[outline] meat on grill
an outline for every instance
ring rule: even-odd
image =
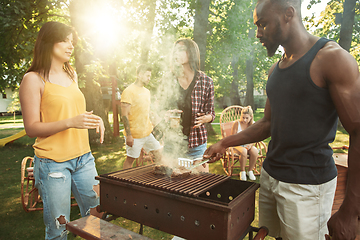
[[[184,178],[190,175],[191,174],[191,170],[189,170],[182,166],[172,168],[168,166],[164,165],[156,165],[155,164],[153,173],[157,175],[166,175],[172,178]]]

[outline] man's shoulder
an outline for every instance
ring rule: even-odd
[[[328,41],[321,50],[320,49],[314,60],[315,66],[317,66],[328,83],[331,82],[339,82],[343,83],[350,77],[346,77],[351,73],[358,72],[358,66],[356,61],[354,57],[337,43],[333,41]]]
[[[317,55],[319,61],[320,60],[326,62],[330,60],[336,60],[339,54],[340,55],[349,55],[349,53],[345,50],[337,43],[334,41],[330,41],[326,43],[323,48],[320,49]]]
[[[127,103],[131,104],[133,97],[136,91],[135,92],[132,85],[134,84],[130,84],[129,86],[124,89],[121,95],[121,102],[123,103]]]
[[[127,86],[124,90],[124,91],[128,91],[128,90],[133,88],[134,87],[134,83],[131,83],[131,84]]]
[[[324,46],[324,47],[319,50],[314,60],[314,61],[318,63],[321,68],[327,72],[337,71],[340,67],[340,69],[349,65],[352,65],[355,60],[353,56],[347,51],[344,49],[337,43],[333,41],[328,41]]]

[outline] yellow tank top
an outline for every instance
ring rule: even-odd
[[[40,112],[41,122],[53,122],[74,117],[85,112],[86,110],[85,98],[74,81],[69,87],[65,87],[55,84],[46,81],[43,94],[41,99]],[[90,149],[87,129],[79,129],[71,128],[47,137],[38,137],[33,145],[36,157],[51,159],[57,162],[63,162],[80,156],[90,151]]]

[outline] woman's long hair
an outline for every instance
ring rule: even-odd
[[[73,34],[73,45],[75,46],[77,42],[78,37],[76,32],[74,28],[62,23],[58,22],[46,22],[41,28],[38,34],[35,45],[34,50],[33,61],[30,67],[26,72],[36,72],[43,76],[45,80],[48,80],[51,64],[54,44],[65,40],[69,34]],[[75,73],[69,62],[65,62],[63,68],[72,80],[75,80]]]
[[[195,72],[201,71],[200,70],[200,52],[198,46],[196,42],[188,38],[182,38],[180,39],[179,39],[174,43],[171,60],[171,70],[174,63],[174,57],[175,47],[178,43],[182,43],[186,46],[186,50],[189,62],[190,68]]]

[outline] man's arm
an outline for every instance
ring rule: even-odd
[[[212,159],[208,162],[212,163],[220,159],[225,152],[228,147],[243,145],[250,143],[258,142],[263,140],[271,136],[271,130],[270,132],[271,124],[271,108],[269,99],[267,97],[264,113],[264,117],[243,131],[234,135],[232,135],[221,140],[217,143],[208,148],[205,152],[203,157]],[[272,65],[269,71],[268,76],[270,76],[278,63]]]
[[[133,138],[131,134],[129,121],[128,119],[131,107],[131,104],[127,103],[121,102],[121,119],[124,125],[124,127],[126,134],[126,144],[131,147],[132,147],[134,142]]]
[[[328,223],[329,232],[333,240],[342,240],[355,239],[360,213],[360,103],[360,79],[359,68],[354,58],[347,52],[335,43],[330,43],[325,46],[323,52],[323,59],[332,59],[321,61],[321,68],[331,96],[340,119],[345,129],[349,133],[350,139],[350,144],[348,154],[348,172],[346,192],[343,203],[338,212],[334,214]]]
[[[271,115],[270,104],[269,99],[267,99],[264,113],[264,117],[246,129],[236,134],[227,137],[221,140],[207,149],[204,154],[204,158],[213,158],[208,162],[210,163],[214,162],[220,159],[221,155],[226,152],[225,151],[228,147],[237,146],[256,142],[261,141],[269,137],[270,137],[270,123]]]

